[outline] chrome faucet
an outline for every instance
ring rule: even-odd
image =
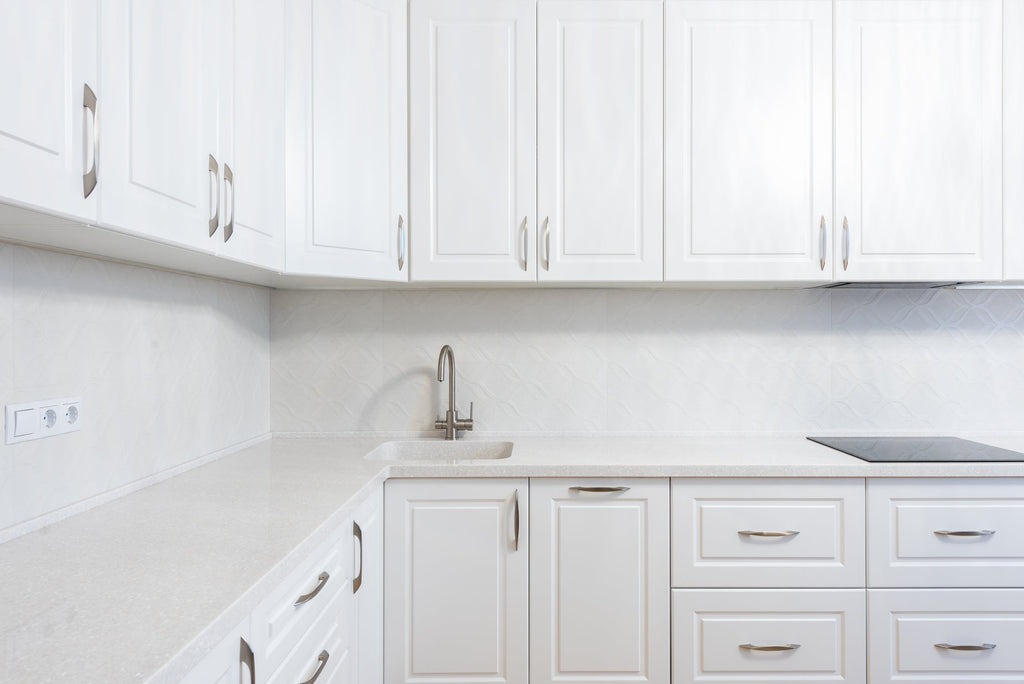
[[[444,373],[445,363],[447,359],[449,369],[448,406],[445,416],[435,421],[435,429],[445,430],[444,440],[457,440],[457,430],[473,430],[473,402],[470,403],[470,417],[466,419],[460,419],[455,404],[455,389],[456,376],[454,352],[450,346],[446,344],[441,349],[438,361],[438,368],[437,377],[439,382],[444,382]]]

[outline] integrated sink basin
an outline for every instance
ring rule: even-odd
[[[513,442],[507,441],[475,441],[428,440],[405,440],[385,442],[381,444],[363,458],[368,460],[391,461],[435,461],[488,460],[508,458],[512,454]]]

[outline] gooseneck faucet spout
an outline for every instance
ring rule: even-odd
[[[448,372],[448,406],[445,416],[435,421],[435,429],[445,430],[445,440],[456,440],[458,430],[473,430],[473,403],[470,404],[470,419],[460,419],[455,405],[456,387],[456,373],[454,352],[450,345],[445,344],[441,349],[438,360],[437,378],[439,382],[445,382],[445,366],[447,360]]]

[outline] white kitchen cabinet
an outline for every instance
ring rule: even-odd
[[[837,0],[835,45],[836,181],[835,279],[849,281],[900,280],[999,280],[1002,276],[1002,3],[998,0],[913,0],[905,2]]]
[[[96,116],[89,93],[98,95],[97,0],[36,0],[31,2],[5,2],[0,5],[0,62],[5,66],[0,72],[0,89],[4,104],[0,109],[0,200],[86,221],[96,221],[98,195],[85,178],[95,166]]]
[[[717,0],[666,0],[665,13],[665,279],[671,281],[830,281],[833,272],[827,248],[832,227],[832,2],[828,0],[744,0],[730,3]]]
[[[220,176],[223,160],[217,157],[217,104],[220,82],[220,8],[217,3],[192,0],[168,3],[155,0],[101,0],[100,11],[100,112],[100,222],[110,228],[211,253],[218,247],[210,236],[222,227],[223,212]]]
[[[411,274],[415,281],[536,281],[536,3],[531,0],[498,0],[482,3],[475,0],[411,0],[409,21]]]
[[[529,488],[527,479],[432,479],[428,480],[389,480],[385,487],[385,683],[392,684],[421,681],[475,683],[528,681]]]
[[[530,684],[543,684],[570,679],[609,682],[653,682],[665,684],[669,681],[669,485],[666,479],[597,480],[589,479],[531,479],[530,616]]]
[[[408,280],[407,104],[406,49],[407,12],[405,0],[303,0],[290,7],[288,95],[288,194],[287,267],[288,273],[399,281]]]
[[[384,682],[383,634],[384,606],[384,525],[383,488],[378,486],[375,492],[355,513],[354,520],[356,572],[353,588],[356,604],[354,622],[357,626],[353,631],[358,677],[357,682]]]
[[[1005,192],[1003,199],[1003,227],[1004,279],[1009,281],[1024,282],[1024,191],[1024,127],[1010,124],[1003,127],[1003,167]],[[1010,2],[1003,5],[1003,122],[1024,121],[1024,3]]]
[[[537,30],[538,264],[539,281],[662,281],[662,3],[658,0],[542,0],[538,3]]]
[[[243,622],[234,629],[216,646],[181,680],[179,684],[255,684],[255,658],[247,640],[249,636],[249,621],[247,617]]]

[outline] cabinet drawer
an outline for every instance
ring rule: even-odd
[[[928,590],[921,589],[883,590],[868,591],[869,621],[869,657],[872,684],[911,681],[920,684],[959,682],[1024,682],[1024,590],[985,590],[963,589]],[[960,650],[956,647],[981,650]]]
[[[274,672],[336,596],[343,595],[352,596],[353,556],[352,522],[345,523],[298,568],[287,577],[252,613],[253,649],[263,657],[258,669],[265,673]],[[317,594],[299,605],[295,605],[296,600],[315,591],[320,583],[321,572],[329,576]]]
[[[876,587],[1024,587],[1024,479],[967,479],[923,481],[906,479],[878,480],[868,482],[869,585]]]
[[[267,684],[295,684],[310,680],[321,665],[319,658],[323,657],[323,668],[316,680],[317,684],[355,684],[355,659],[350,643],[352,636],[350,626],[355,608],[351,592],[337,592],[332,601],[321,611],[318,619],[296,646],[287,653],[277,671],[267,680]]]
[[[673,684],[708,682],[727,684],[746,682],[800,682],[807,684],[844,682],[861,683],[865,681],[864,636],[864,590],[841,589],[829,590],[677,590],[672,591]],[[776,646],[784,650],[760,650]]]
[[[679,587],[861,587],[864,583],[864,482],[859,479],[676,479],[672,480],[672,585]]]

